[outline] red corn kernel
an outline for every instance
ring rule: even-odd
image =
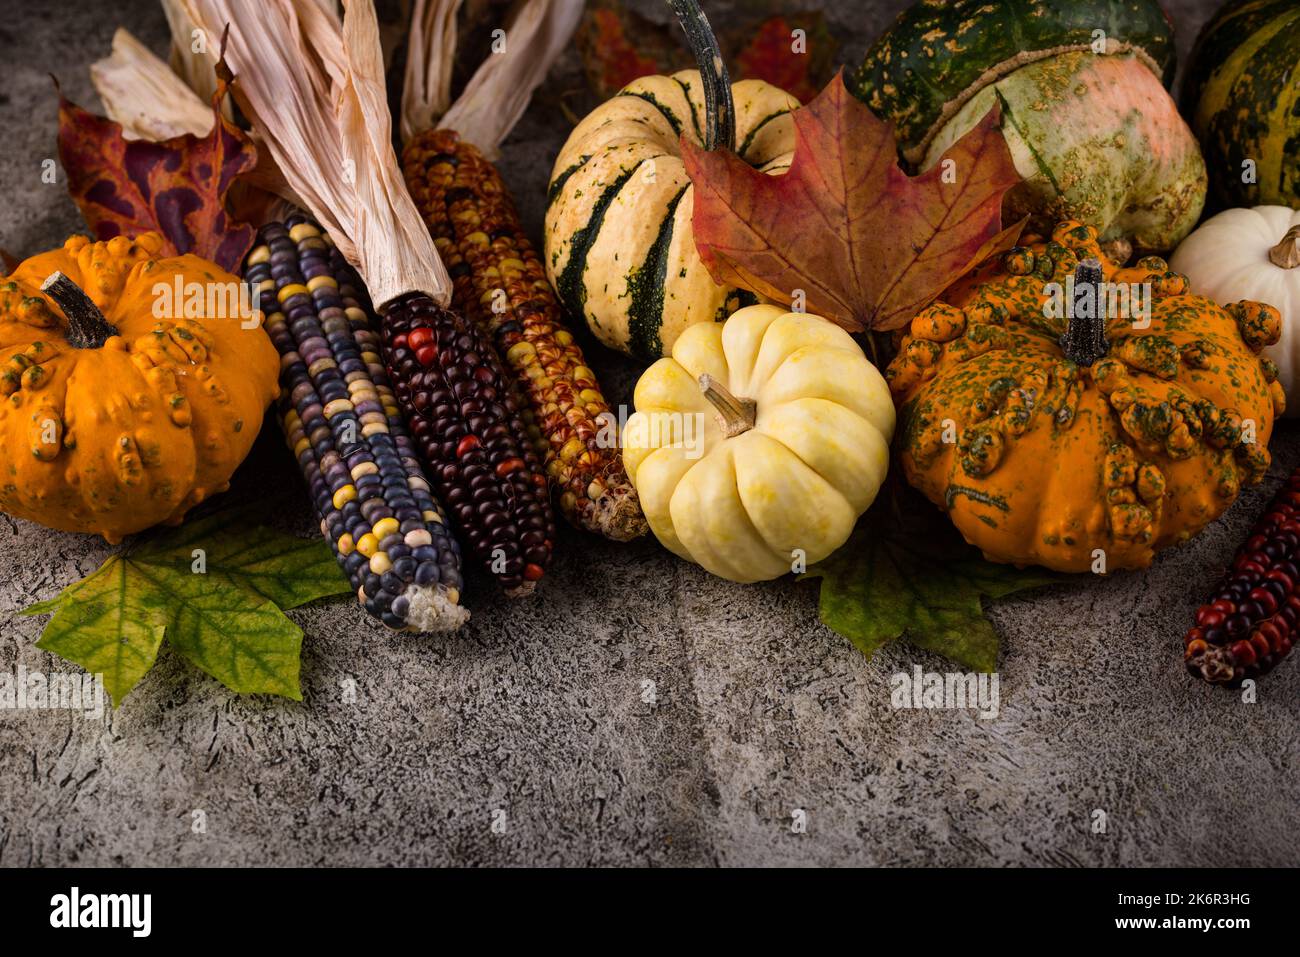
[[[531,581],[536,581],[543,577],[544,573],[544,569],[535,564],[530,563],[525,565],[522,574],[525,579]]]
[[[529,483],[526,488],[518,476],[544,472],[530,433],[507,391],[475,382],[474,369],[489,364],[502,384],[506,374],[484,331],[462,316],[437,306],[428,296],[413,294],[394,300],[383,320],[383,353],[399,406],[410,422],[417,451],[427,464],[433,489],[448,507],[450,524],[454,525],[470,558],[481,564],[511,596],[531,591],[535,583],[521,577],[525,561],[546,569],[550,552],[531,548],[523,540],[528,531],[541,530],[550,534],[554,523],[549,497]],[[520,458],[524,469],[502,480],[493,474],[494,467],[506,458]],[[395,350],[392,343],[402,333],[408,338],[406,350]]]
[[[1276,598],[1269,589],[1261,588],[1255,588],[1249,594],[1250,599],[1259,603],[1265,610],[1266,615],[1271,616],[1277,609],[1278,603]]]
[[[1197,624],[1204,628],[1212,628],[1221,627],[1225,620],[1225,614],[1221,611],[1212,607],[1198,613],[1197,618]]]
[[[411,330],[407,335],[407,340],[410,348],[417,351],[426,345],[432,344],[434,339],[432,330],[426,327],[420,327]]]
[[[503,478],[519,470],[524,468],[526,464],[522,458],[516,457],[512,457],[504,460],[497,465],[495,471],[497,476]]]
[[[1184,639],[1185,645],[1189,645],[1193,642],[1197,641],[1204,642],[1203,630],[1198,627],[1192,627],[1186,634]]]
[[[1234,613],[1237,609],[1235,603],[1227,599],[1216,599],[1209,607],[1219,611],[1226,615]]]
[[[1272,618],[1260,623],[1256,630],[1259,634],[1263,635],[1272,647],[1276,647],[1283,636],[1283,632]]]
[[[1205,641],[1197,639],[1188,643],[1185,650],[1185,659],[1189,659],[1194,656],[1202,653],[1209,649]]]
[[[1256,661],[1256,654],[1254,649],[1247,640],[1239,640],[1231,646],[1231,653],[1238,664],[1247,667],[1253,666]]]
[[[1289,593],[1294,587],[1294,583],[1289,575],[1284,572],[1274,569],[1265,574],[1265,580],[1270,581],[1276,581],[1282,583]]]

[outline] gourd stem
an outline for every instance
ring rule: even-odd
[[[1270,249],[1268,256],[1273,264],[1284,269],[1293,269],[1300,265],[1300,224],[1291,227],[1279,243]]]
[[[719,413],[719,420],[725,435],[730,439],[754,428],[756,420],[756,403],[752,399],[736,397],[711,375],[706,373],[699,376],[697,380],[702,393]]]
[[[706,109],[703,144],[705,150],[712,151],[720,148],[735,151],[735,109],[728,72],[717,39],[697,0],[667,0],[687,36],[688,44],[696,58],[702,80]]]
[[[108,322],[100,310],[79,286],[60,271],[56,271],[45,280],[40,290],[57,304],[67,320],[66,341],[75,348],[101,348],[109,338],[118,334],[118,330]]]
[[[1107,317],[1102,306],[1102,290],[1103,270],[1097,258],[1080,261],[1075,273],[1067,330],[1058,340],[1066,358],[1084,368],[1105,356],[1110,348],[1106,337]]]

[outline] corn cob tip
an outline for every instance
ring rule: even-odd
[[[588,529],[616,542],[627,542],[646,534],[650,528],[642,511],[636,491],[631,485],[622,483],[607,488],[592,504],[592,508],[584,523]]]
[[[1186,660],[1187,669],[1193,674],[1212,684],[1233,684],[1237,669],[1227,648],[1211,646],[1201,651],[1189,655]]]
[[[434,588],[412,584],[403,594],[409,602],[409,610],[407,614],[407,630],[417,632],[451,632],[462,626],[470,617],[469,611],[449,598],[446,587],[440,585]]]

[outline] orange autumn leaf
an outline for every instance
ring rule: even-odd
[[[694,187],[693,233],[701,257],[716,282],[748,289],[775,302],[792,304],[799,289],[804,293],[807,311],[830,318],[851,331],[895,329],[905,324],[954,281],[987,257],[1014,245],[1023,224],[1002,228],[1001,207],[1004,194],[1020,181],[994,110],[956,143],[930,171],[910,178],[899,168],[892,126],[882,121],[848,92],[838,74],[812,103],[794,112],[796,143],[792,165],[785,175],[768,175],[754,169],[727,149],[709,152],[682,138],[683,157]]]

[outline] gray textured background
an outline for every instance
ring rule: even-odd
[[[888,678],[917,664],[946,671],[946,662],[898,645],[869,662],[816,620],[816,585],[787,580],[747,588],[714,579],[647,542],[621,547],[565,532],[554,569],[537,599],[510,605],[472,581],[473,622],[453,638],[393,638],[346,599],[292,613],[305,631],[304,703],[236,697],[167,652],[119,711],[98,723],[65,713],[0,712],[0,864],[1088,864],[1300,864],[1297,661],[1263,680],[1257,704],[1189,680],[1180,664],[1181,634],[1247,525],[1300,454],[1294,429],[1276,438],[1274,472],[1223,520],[1187,546],[1163,555],[1149,572],[1079,583],[993,605],[992,617],[1003,639],[1000,719],[982,722],[969,712],[891,711]],[[86,5],[5,1],[0,3],[0,245],[23,256],[55,245],[82,224],[63,187],[40,184],[39,161],[55,155],[55,99],[46,73],[56,72],[73,100],[96,108],[85,65],[104,54],[119,22],[162,51],[165,23],[153,0]],[[43,621],[10,614],[93,570],[108,552],[102,542],[0,517],[0,670],[70,668],[33,647]],[[559,66],[507,148],[506,173],[536,235],[547,172],[569,124],[551,104],[582,82],[573,57]],[[263,496],[285,524],[309,535],[313,527],[299,477],[271,427],[237,477],[238,494]],[[845,60],[855,61],[901,3],[826,2]],[[1212,3],[1166,2],[1180,32],[1183,56]],[[632,369],[608,352],[592,357],[616,401],[626,401]],[[807,809],[807,833],[791,833],[791,809]],[[341,703],[341,681],[356,680],[358,703]],[[207,834],[191,833],[192,811],[206,812]],[[1107,812],[1107,833],[1090,831],[1094,809]],[[492,834],[491,813],[506,810],[506,833]],[[657,705],[641,702],[644,680],[656,682]],[[715,0],[707,6],[718,22],[729,4]]]

